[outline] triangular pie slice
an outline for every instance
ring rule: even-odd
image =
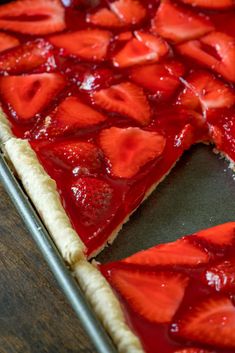
[[[235,292],[235,263],[234,259],[235,243],[235,221],[197,232],[190,236],[186,236],[172,243],[162,244],[149,249],[141,251],[122,260],[98,266],[101,272],[109,282],[121,304],[130,327],[139,337],[145,352],[150,353],[155,353],[157,349],[163,352],[207,353],[212,352],[220,353],[231,352],[235,351],[235,339],[233,334],[235,327],[235,307],[233,299]]]

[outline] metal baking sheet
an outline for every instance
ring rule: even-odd
[[[52,240],[28,198],[24,192],[19,182],[15,177],[12,171],[2,153],[0,153],[0,181],[4,186],[14,204],[18,210],[32,236],[48,264],[68,300],[81,322],[88,335],[96,348],[98,353],[118,353],[106,332],[92,310],[79,286],[72,276],[70,271],[66,267],[64,262]]]

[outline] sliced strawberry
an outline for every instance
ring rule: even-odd
[[[235,289],[235,260],[233,259],[231,260],[227,260],[215,265],[214,265],[207,269],[203,275],[204,282],[208,285],[216,290],[216,291],[221,292],[231,291]]]
[[[161,37],[155,36],[147,32],[139,31],[135,31],[134,33],[136,38],[141,42],[146,45],[149,49],[151,49],[157,53],[158,53],[159,57],[166,55],[168,52],[169,48],[167,44],[167,42],[163,41]]]
[[[184,55],[182,56],[187,56],[199,62],[207,67],[214,69],[218,64],[218,60],[213,56],[205,51],[202,47],[202,44],[200,40],[192,40],[185,43],[177,45],[176,47],[180,54]]]
[[[229,298],[212,298],[206,300],[191,308],[180,317],[178,325],[177,336],[192,341],[212,345],[229,349],[235,348],[235,337],[234,333],[235,327],[235,308]]]
[[[180,239],[176,241],[171,243],[158,245],[147,250],[141,251],[121,261],[126,263],[142,265],[154,266],[159,265],[193,265],[193,266],[209,262],[209,257],[207,253],[192,244],[186,239]]]
[[[220,74],[227,79],[234,82],[235,80],[235,69],[234,65],[235,57],[235,39],[231,37],[226,34],[219,32],[212,32],[199,40],[195,40],[184,43],[177,46],[178,49],[181,54],[188,56],[215,71]]]
[[[176,90],[180,84],[179,77],[184,74],[184,66],[180,62],[172,61],[168,61],[170,62],[159,64],[155,64],[137,67],[132,68],[130,72],[130,77],[133,81],[161,97],[165,99],[169,98]]]
[[[81,127],[85,127],[89,126],[94,125],[103,121],[106,120],[106,116],[103,115],[82,102],[78,97],[70,96],[65,99],[56,109],[55,113],[54,118],[63,125],[72,125],[76,124],[76,126]]]
[[[214,9],[224,9],[232,7],[234,7],[234,0],[180,0],[186,4],[189,4],[193,6],[198,6],[203,8]]]
[[[141,87],[139,87],[129,82],[124,82],[99,91],[93,93],[92,96],[95,103],[105,109],[111,112],[116,112],[120,114],[125,115],[135,120],[143,125],[148,124],[150,120],[150,107],[146,97]]]
[[[73,174],[77,174],[86,172],[96,172],[100,170],[101,166],[101,152],[94,144],[90,142],[78,141],[63,141],[50,146],[49,151],[47,146],[42,153],[49,158],[60,167],[67,169],[73,169]]]
[[[0,32],[0,52],[1,52],[14,47],[20,44],[20,43],[18,39],[10,35],[6,34],[2,32]]]
[[[235,38],[231,37],[226,34],[219,32],[213,32],[202,38],[201,37],[201,42],[205,45],[215,50],[221,61],[216,65],[215,70],[216,71],[227,79],[235,82],[235,69],[234,65],[235,57]]]
[[[227,85],[221,81],[217,79],[211,74],[205,71],[198,71],[192,73],[187,77],[182,80],[186,88],[179,95],[177,100],[177,104],[180,104],[192,109],[196,109],[201,106],[204,111],[209,109],[222,108],[229,108],[235,104],[235,92]]]
[[[63,30],[65,27],[64,13],[64,9],[59,0],[39,0],[35,1],[27,0],[22,1],[15,1],[11,3],[4,5],[0,6],[0,28],[3,29],[33,35],[41,35]]]
[[[110,6],[111,9],[123,23],[127,24],[136,24],[143,20],[146,15],[146,10],[144,6],[142,5],[140,1],[136,0],[118,0],[111,3]]]
[[[63,48],[63,55],[74,55],[84,59],[93,60],[100,60],[104,59],[107,53],[108,46],[111,39],[111,33],[108,31],[96,29],[88,29],[86,30],[82,30],[70,33],[67,33],[59,35],[53,36],[50,38],[50,42],[57,47]]]
[[[44,120],[43,125],[39,128],[38,132],[38,136],[43,136],[48,133],[51,136],[58,136],[62,135],[78,130],[78,131],[82,128],[88,128],[100,123],[106,120],[106,116],[100,113],[81,101],[78,97],[73,96],[69,96],[61,103],[59,105],[51,115]]]
[[[199,348],[184,348],[186,349],[182,349],[175,351],[173,352],[175,353],[214,353],[214,352]]]
[[[112,188],[106,181],[95,178],[89,177],[80,177],[71,185],[71,189],[73,198],[78,209],[79,213],[78,213],[82,223],[87,227],[96,225],[104,219],[104,217],[106,221],[108,214],[112,213],[114,208],[113,204],[114,196],[114,192]]]
[[[109,161],[112,172],[113,175],[122,178],[131,178],[138,172],[140,168],[148,162],[160,156],[164,149],[166,143],[165,138],[157,133],[145,131],[135,127],[130,127],[125,129],[113,127],[109,129],[103,130],[100,135],[100,143],[101,147]]]
[[[177,273],[173,274],[168,272],[162,273],[143,272],[129,269],[116,269],[111,272],[111,284],[118,290],[128,303],[138,314],[143,316],[147,320],[157,323],[166,323],[171,321],[181,302],[188,282],[187,277]]]
[[[195,234],[198,236],[198,237],[204,239],[210,243],[221,246],[232,245],[234,241],[235,237],[235,222],[230,222],[223,224],[204,230],[201,231]]]
[[[158,34],[164,38],[172,41],[177,43],[183,41],[200,37],[208,33],[214,29],[213,25],[208,17],[201,15],[203,14],[198,15],[191,11],[174,4],[167,0],[161,2],[155,17],[152,24],[152,29],[154,33]]]
[[[18,119],[27,120],[33,118],[36,114],[40,113],[53,98],[61,91],[65,84],[65,79],[60,74],[52,73],[44,73],[42,74],[37,74],[21,76],[6,76],[0,78],[0,93],[5,102],[9,105],[14,115],[16,115]]]
[[[138,64],[150,63],[158,61],[161,57],[167,54],[169,48],[166,42],[161,38],[155,36],[151,34],[138,31],[134,32],[135,37],[129,40],[126,44],[113,58],[113,65],[120,68],[127,67]]]
[[[97,26],[112,28],[113,27],[119,27],[123,25],[123,22],[119,19],[117,15],[108,9],[107,8],[103,8],[94,13],[90,14],[87,15],[86,19],[88,23],[91,23]]]
[[[17,74],[18,73],[27,72],[34,69],[43,64],[47,63],[51,58],[50,64],[54,66],[54,63],[51,51],[52,47],[49,43],[42,39],[31,42],[27,42],[22,45],[12,49],[0,55],[0,72],[5,72]]]

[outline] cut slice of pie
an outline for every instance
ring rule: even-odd
[[[23,0],[0,6],[0,31],[4,41],[0,54],[0,98],[1,102],[0,137],[5,143],[5,149],[25,187],[66,260],[72,262],[84,255],[89,258],[95,256],[107,243],[111,243],[124,223],[141,203],[170,171],[186,149],[197,142],[214,143],[217,149],[233,162],[235,158],[234,150],[234,123],[235,103],[234,78],[235,33],[231,29],[231,19],[235,17],[234,6],[230,3],[204,6],[200,1],[195,8],[188,3],[164,0],[160,2],[131,0],[101,1],[93,6],[87,5],[87,9],[76,1],[67,6],[58,0],[41,0],[36,3],[30,0]]]
[[[109,331],[121,348],[118,332],[113,316],[117,315],[118,307],[115,298],[120,302],[127,323],[130,328],[140,339],[144,352],[149,353],[163,352],[170,353],[188,352],[219,353],[235,352],[235,339],[233,334],[235,327],[235,307],[234,303],[235,287],[235,263],[234,259],[235,243],[235,221],[197,232],[189,236],[185,236],[174,242],[158,245],[147,250],[142,251],[122,260],[98,266],[100,273],[88,263],[83,262],[75,267],[75,272],[80,283],[92,302],[97,294],[96,307],[95,308],[106,324],[109,320]],[[121,352],[140,352],[136,346],[133,340],[129,340],[129,349],[124,338]],[[109,312],[102,312],[99,304],[107,299],[106,294],[110,299]],[[113,288],[113,294],[111,294],[108,284],[104,282],[101,273]],[[119,324],[121,332],[123,330],[121,322],[125,319],[118,316],[120,320]],[[91,288],[97,288],[96,294],[92,292]],[[92,284],[89,279],[88,272],[93,280]]]

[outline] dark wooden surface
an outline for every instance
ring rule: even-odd
[[[95,350],[81,327],[79,322],[56,283],[54,278],[43,258],[24,226],[14,207],[0,184],[0,353],[95,353]]]

